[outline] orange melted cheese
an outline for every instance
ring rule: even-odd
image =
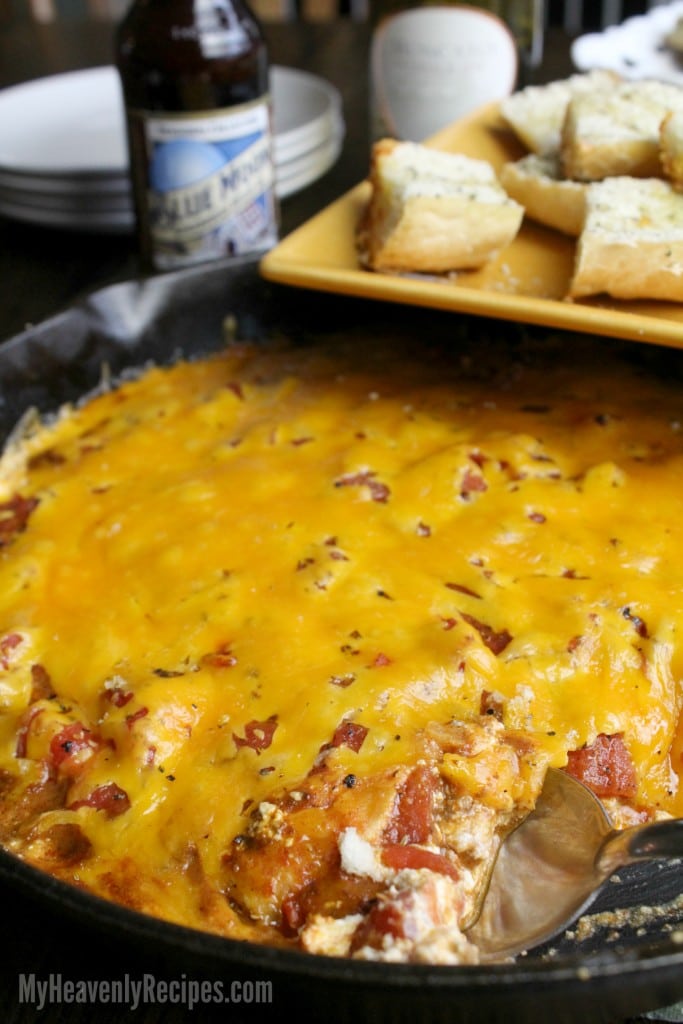
[[[370,352],[274,351],[238,346],[204,360],[147,371],[36,429],[8,450],[0,467],[0,501],[8,518],[19,496],[38,502],[0,549],[0,759],[8,807],[41,784],[64,726],[78,722],[90,731],[91,745],[60,748],[68,790],[60,805],[5,819],[4,845],[79,884],[174,920],[238,935],[252,934],[221,894],[221,864],[250,812],[276,790],[295,790],[342,722],[352,721],[367,730],[359,750],[344,744],[335,752],[343,770],[360,777],[415,759],[415,736],[430,723],[479,714],[483,693],[497,695],[506,728],[529,734],[554,766],[601,734],[622,734],[638,778],[634,809],[682,814],[680,713],[683,670],[683,437],[679,389],[621,366],[518,368],[512,377],[473,373],[455,357],[396,354],[378,345]],[[92,851],[87,857],[56,857],[40,843],[48,828],[77,822]],[[114,784],[123,802],[114,814],[87,804],[92,793]],[[51,693],[35,696],[36,665],[50,681]],[[191,863],[202,863],[201,899]]]

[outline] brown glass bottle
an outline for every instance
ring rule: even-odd
[[[116,32],[115,57],[121,80],[127,123],[132,185],[142,259],[146,269],[165,270],[227,256],[265,251],[278,239],[267,48],[260,25],[243,0],[135,0]]]

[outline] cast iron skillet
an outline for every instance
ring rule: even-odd
[[[597,920],[587,939],[569,933],[557,943],[508,964],[461,968],[376,964],[317,957],[241,943],[162,922],[92,896],[47,876],[0,850],[0,880],[12,897],[48,908],[65,921],[106,937],[122,950],[153,951],[174,969],[212,977],[270,979],[278,997],[269,1020],[291,1011],[312,1021],[430,1024],[460,1022],[607,1021],[629,1017],[683,999],[683,908],[669,903],[683,893],[683,876],[678,863],[646,866],[621,874],[618,882],[607,887],[593,911],[633,908],[616,927],[613,915]],[[262,282],[252,261],[239,262],[114,286],[93,294],[66,311],[0,345],[0,429],[4,437],[29,406],[48,412],[98,386],[105,365],[112,375],[150,360],[165,364],[180,355],[192,356],[220,348],[234,328],[241,338],[264,340],[282,333],[300,343],[313,343],[325,334],[344,332],[368,344],[381,331],[412,332],[430,348],[436,341],[455,347],[472,343],[472,322],[447,314],[279,288]],[[515,359],[524,328],[481,320],[476,322],[473,354],[493,333],[508,358]],[[663,372],[683,377],[683,352],[623,345],[625,357],[662,365]],[[622,344],[608,339],[588,339],[597,353]],[[242,1019],[234,1008],[226,1020]]]

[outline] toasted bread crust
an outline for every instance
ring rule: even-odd
[[[661,174],[660,149],[660,125],[669,111],[683,108],[683,91],[674,85],[653,81],[620,82],[607,93],[585,93],[574,97],[568,104],[561,134],[560,157],[564,176],[578,181],[595,181],[618,176],[653,177]]]
[[[569,292],[570,299],[606,293],[616,298],[629,299],[647,298],[683,302],[683,200],[668,183],[660,179],[640,179],[619,177],[592,184],[587,191],[585,225],[577,246],[575,269]]]
[[[371,270],[386,272],[442,273],[480,267],[513,239],[521,224],[524,209],[506,194],[489,163],[456,154],[443,153],[419,144],[385,139],[373,146],[370,172],[371,196],[358,228],[357,243],[361,262]]]
[[[563,123],[568,104],[574,96],[608,90],[621,80],[613,71],[597,70],[584,74],[578,74],[542,85],[532,85],[516,92],[501,102],[500,111],[503,118],[530,152],[540,155],[555,154],[559,148]]]
[[[523,206],[528,217],[537,222],[576,238],[582,230],[585,214],[585,196],[587,185],[562,178],[558,160],[552,156],[544,157],[530,154],[517,161],[506,163],[501,170],[500,180],[509,195]]]

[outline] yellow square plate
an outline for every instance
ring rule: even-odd
[[[542,325],[683,348],[683,304],[651,301],[620,301],[604,298],[570,302],[565,299],[573,267],[575,241],[525,219],[516,240],[483,270],[464,272],[446,280],[424,275],[388,275],[369,272],[360,268],[355,247],[355,229],[369,194],[369,183],[364,181],[285,238],[262,259],[260,269],[266,279],[294,286]],[[516,159],[524,152],[502,121],[495,103],[450,126],[433,137],[429,143],[438,148],[488,160],[498,170],[506,160]]]

